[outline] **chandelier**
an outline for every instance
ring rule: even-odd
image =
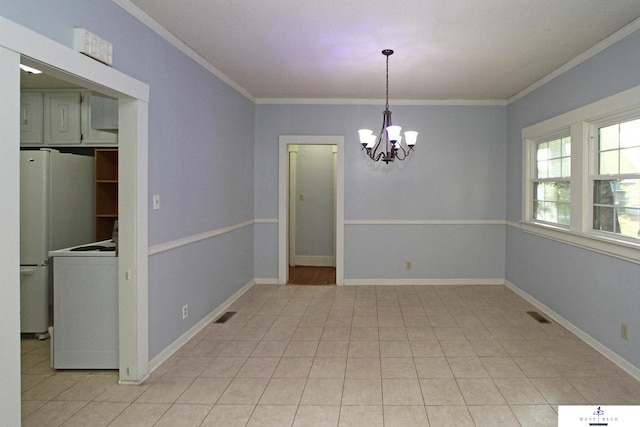
[[[404,134],[404,144],[400,135],[402,127],[392,124],[391,115],[389,108],[389,56],[395,52],[390,49],[385,49],[381,53],[386,56],[386,101],[381,131],[377,136],[369,129],[361,129],[358,131],[362,148],[371,159],[376,162],[381,160],[388,164],[396,159],[401,161],[405,159],[413,149],[414,145],[416,144],[418,131],[406,131]]]

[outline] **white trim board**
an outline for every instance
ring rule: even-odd
[[[368,285],[373,286],[444,286],[467,285],[503,285],[506,279],[502,278],[472,278],[450,279],[417,278],[413,279],[345,279],[344,284],[352,286],[364,286]]]
[[[568,330],[579,338],[640,382],[640,368],[636,367],[626,360],[577,327],[557,313],[541,302],[509,281],[505,280],[505,286],[543,312],[559,324]]]
[[[209,231],[163,243],[151,246],[148,250],[148,255],[151,256],[164,252],[195,243],[215,237],[253,225],[257,222],[250,220],[244,222],[214,230]]]
[[[345,225],[434,225],[445,225],[443,226],[452,225],[504,225],[506,224],[505,220],[491,220],[469,219],[436,220],[391,220],[372,219],[368,220],[345,220]]]

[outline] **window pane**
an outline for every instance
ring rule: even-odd
[[[631,237],[639,237],[640,227],[640,179],[625,179],[623,180],[600,180],[594,182],[594,229],[612,232]]]
[[[533,215],[535,219],[550,222],[567,225],[569,224],[570,216],[570,209],[569,198],[570,194],[568,181],[558,181],[554,182],[546,182],[534,183],[534,200]]]
[[[570,137],[564,137],[566,138],[562,138],[562,156],[567,157],[571,156],[571,148]]]
[[[558,201],[568,203],[570,202],[570,186],[568,181],[560,181],[553,184],[556,190],[556,196]]]
[[[548,167],[548,163],[545,159],[545,161],[538,161],[537,164],[537,178],[544,179],[544,178],[548,178],[548,170],[547,172]]]
[[[629,179],[620,181],[619,186],[620,190],[620,194],[624,196],[624,199],[620,201],[620,204],[626,207],[633,208],[640,208],[640,179]]]
[[[605,127],[599,129],[599,151],[614,149],[618,148],[619,134],[619,124],[609,126]]]
[[[544,142],[546,143],[542,143],[538,144],[536,154],[536,158],[538,161],[545,160],[549,158],[548,143]]]
[[[545,190],[544,199],[544,200],[549,201],[556,201],[557,199],[557,193],[556,189],[553,185],[552,183],[544,183]]]
[[[599,165],[599,173],[603,175],[612,174],[618,174],[618,158],[619,150],[614,151],[600,152]]]
[[[561,177],[566,178],[570,177],[571,175],[571,169],[570,158],[562,158],[562,170]]]
[[[619,225],[616,226],[617,220],[614,214],[614,208],[610,207],[594,206],[594,221],[593,228],[597,230],[607,231],[611,232],[615,232],[619,229]]]
[[[620,174],[631,174],[640,173],[640,146],[635,148],[620,149]]]
[[[545,189],[544,184],[540,183],[534,183],[534,201],[540,200],[544,200]]]
[[[629,208],[625,208],[624,212],[620,213],[619,218],[621,234],[632,237],[636,237],[640,238],[640,209]]]
[[[565,225],[569,225],[570,223],[570,204],[566,203],[558,203],[557,206],[557,211],[558,223]]]
[[[554,140],[549,142],[549,157],[552,158],[556,158],[561,157],[561,148],[562,148],[560,139],[556,140]]]
[[[611,185],[614,181],[604,180],[599,181],[594,181],[594,203],[596,204],[609,205],[613,206],[614,202],[613,190]]]
[[[635,120],[623,123],[620,124],[620,148],[636,147],[640,147],[640,119]]]
[[[553,178],[561,177],[562,175],[562,159],[560,158],[554,158],[556,159],[549,160],[549,168],[548,177]]]

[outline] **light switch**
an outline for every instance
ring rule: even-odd
[[[304,200],[304,193],[299,193],[299,200],[302,201]]]
[[[156,210],[160,209],[160,196],[158,195],[153,195],[153,209]]]

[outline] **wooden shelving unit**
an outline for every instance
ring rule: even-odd
[[[118,148],[101,148],[95,150],[95,241],[111,239],[114,223],[118,218]]]

